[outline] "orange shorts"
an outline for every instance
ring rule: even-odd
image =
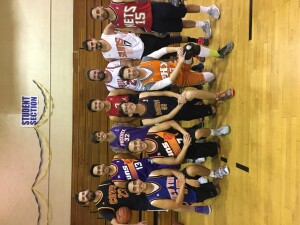
[[[186,64],[184,62],[181,68],[180,73],[174,83],[174,85],[181,87],[197,85],[201,84],[205,82],[204,78],[203,73],[192,71],[191,72],[191,68],[192,64]]]

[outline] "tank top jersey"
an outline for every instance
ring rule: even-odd
[[[114,182],[120,181],[124,181],[132,179],[139,179],[143,181],[146,181],[150,173],[155,170],[166,168],[172,168],[177,169],[181,166],[175,165],[164,165],[152,163],[152,161],[150,158],[132,159],[124,159],[114,158],[112,161],[111,165],[115,166],[116,168],[116,173],[111,176],[111,180]]]
[[[177,198],[179,189],[180,189],[180,184],[177,178],[172,176],[168,176],[152,177],[150,176],[147,180],[147,182],[154,184],[155,188],[155,189],[152,193],[148,194],[147,195],[147,199],[148,199],[150,203],[155,200],[171,199],[174,200]],[[197,199],[196,192],[190,189],[185,188],[185,191],[183,203],[184,204],[190,205],[197,202]]]
[[[141,81],[136,79],[132,80],[124,80],[124,81],[118,76],[119,70],[123,67],[120,65],[120,61],[117,61],[119,60],[108,63],[108,64],[104,72],[105,72],[107,76],[111,77],[110,78],[105,84],[108,91],[112,91],[116,89],[130,89],[136,91],[146,91],[146,88],[142,85]]]
[[[165,115],[171,112],[178,104],[178,102],[176,98],[163,96],[158,96],[160,97],[155,96],[151,96],[151,97],[140,98],[138,101],[138,102],[146,107],[146,111],[141,115],[139,116],[143,119],[151,118],[155,118],[160,116]]]
[[[113,142],[110,143],[110,146],[114,148],[127,150],[128,143],[133,140],[138,139],[145,140],[147,133],[150,128],[150,127],[147,126],[137,127],[122,126],[116,125],[117,126],[113,126],[110,131],[115,134],[116,138]]]
[[[179,132],[175,133],[171,133],[166,131],[161,131],[163,132],[149,132],[147,135],[146,140],[150,141],[155,143],[156,148],[154,150],[147,152],[147,155],[152,158],[159,157],[176,157],[180,152],[183,146],[183,137],[181,133]]]
[[[127,27],[131,28],[133,27],[144,28],[147,32],[151,31],[152,25],[152,8],[150,0],[145,2],[137,3],[133,2],[129,3],[121,3],[111,2],[108,7],[112,9],[116,16],[116,20],[110,22],[116,27],[124,28]]]
[[[105,209],[111,209],[116,210],[122,206],[126,206],[125,205],[130,203],[129,199],[130,195],[125,189],[116,187],[113,183],[108,183],[99,185],[97,190],[100,191],[100,199],[95,203],[98,210]]]
[[[141,80],[142,83],[146,88],[148,90],[156,83],[154,82],[160,81],[164,79],[169,77],[170,75],[174,70],[177,64],[178,63],[170,61],[166,62],[154,59],[153,60],[147,61],[142,61],[140,64],[140,69],[145,69],[152,72],[151,74],[150,74],[146,77],[142,79]]]
[[[106,113],[110,116],[114,116],[121,117],[123,116],[119,113],[119,106],[122,100],[123,101],[128,102],[129,100],[129,96],[127,95],[118,95],[116,96],[108,96],[106,97],[106,101],[109,101],[111,103],[111,107],[109,111]]]
[[[119,32],[115,34],[106,35],[108,34],[102,34],[100,38],[107,42],[111,46],[110,50],[106,52],[102,52],[104,58],[122,59],[123,58],[137,59],[141,59],[144,51],[144,44],[140,38],[135,34],[131,33],[123,33]]]

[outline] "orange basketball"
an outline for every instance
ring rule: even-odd
[[[127,207],[121,207],[117,210],[116,214],[116,218],[117,222],[121,224],[125,224],[129,223],[132,217],[132,213],[130,209]]]

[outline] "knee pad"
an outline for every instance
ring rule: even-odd
[[[191,59],[191,58],[200,54],[200,49],[201,49],[200,45],[198,45],[191,43],[186,44],[183,48],[183,52],[186,53],[185,58],[186,60]]]

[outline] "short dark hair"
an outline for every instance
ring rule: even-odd
[[[93,101],[98,100],[96,99],[90,99],[89,101],[88,99],[87,106],[88,110],[92,112],[98,112],[92,109],[92,105]]]
[[[100,177],[100,175],[96,175],[93,173],[93,169],[95,166],[99,166],[101,164],[92,164],[90,168],[89,172],[92,177]]]
[[[95,81],[91,79],[89,75],[91,73],[89,72],[95,69],[89,69],[88,71],[87,69],[86,76],[89,80],[93,81]]]
[[[128,193],[133,193],[129,191],[128,187],[129,183],[136,180],[137,179],[130,179],[126,181],[125,188]]]
[[[81,191],[80,191],[77,193],[75,193],[74,198],[77,203],[81,205],[85,205],[87,203],[79,201],[79,193],[83,191],[82,189]]]
[[[91,136],[91,141],[96,144],[100,143],[100,141],[98,139],[96,134],[100,132],[101,131],[94,131]]]
[[[88,42],[92,40],[90,39],[88,39],[82,42],[82,47],[87,51],[91,51],[88,47]]]
[[[128,115],[124,113],[124,112],[121,106],[125,103],[127,102],[123,100],[122,100],[119,105],[118,107],[118,111],[120,115],[124,117],[128,117]]]
[[[96,7],[92,8],[91,7],[90,14],[91,18],[94,19],[92,14],[92,10],[96,8]]]
[[[118,76],[123,80],[130,80],[125,78],[124,77],[124,70],[130,67],[126,66],[123,66],[123,68],[122,66],[118,73]]]

